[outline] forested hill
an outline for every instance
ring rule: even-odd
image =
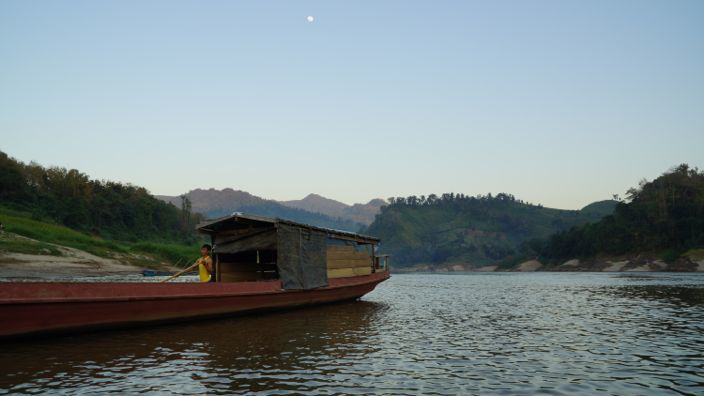
[[[199,215],[191,214],[187,202],[183,210],[155,198],[144,188],[115,182],[94,180],[77,170],[54,167],[44,167],[34,163],[26,164],[10,157],[6,153],[0,152],[0,207],[27,213],[34,219],[50,221],[84,233],[105,238],[127,241],[149,240],[156,241],[191,242],[195,240],[194,226],[200,219]]]
[[[533,242],[528,248],[532,249],[527,255],[538,256],[545,262],[558,262],[565,259],[580,258],[588,258],[600,255],[613,256],[646,253],[656,253],[667,261],[674,260],[681,254],[691,249],[704,248],[704,172],[684,164],[665,173],[651,182],[642,181],[639,186],[628,191],[627,201],[617,204],[613,214],[596,223],[581,226],[554,235],[545,242]]]
[[[364,232],[382,238],[381,252],[393,255],[394,266],[407,266],[415,264],[425,264],[436,265],[460,263],[478,266],[494,263],[518,252],[522,243],[533,238],[545,238],[558,231],[589,222],[594,222],[611,213],[616,201],[604,201],[590,205],[581,210],[568,210],[552,209],[523,202],[508,194],[502,193],[495,196],[468,196],[450,193],[440,196],[436,195],[390,199],[390,205],[383,207],[375,220]]]

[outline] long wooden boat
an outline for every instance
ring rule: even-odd
[[[113,328],[158,322],[179,321],[264,311],[356,299],[373,290],[376,285],[389,277],[387,270],[369,275],[332,279],[327,287],[309,290],[288,291],[281,289],[281,282],[277,280],[253,282],[219,283],[10,283],[0,284],[0,337],[65,332],[102,328]]]
[[[315,227],[283,220],[236,214],[199,225],[199,231],[209,235],[214,245],[215,282],[203,283],[92,283],[16,282],[0,283],[0,338],[140,325],[215,317],[290,308],[357,299],[370,292],[380,283],[390,278],[385,258],[374,253],[378,239],[357,234]]]

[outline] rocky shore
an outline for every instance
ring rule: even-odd
[[[654,254],[645,253],[636,255],[619,257],[600,257],[587,260],[573,259],[557,264],[544,263],[538,260],[530,260],[520,263],[512,268],[502,268],[498,265],[490,265],[480,266],[464,263],[458,263],[436,266],[425,264],[420,264],[409,267],[392,267],[392,272],[398,273],[431,272],[445,273],[450,272],[531,272],[539,271],[558,272],[704,272],[704,249],[690,251],[673,261],[666,262]]]

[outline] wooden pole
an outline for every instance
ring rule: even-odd
[[[160,283],[163,283],[171,280],[178,277],[187,272],[195,268],[200,264],[200,260],[198,261],[189,267],[164,280],[160,281]]]

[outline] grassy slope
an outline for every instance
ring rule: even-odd
[[[27,254],[36,255],[44,255],[59,256],[63,253],[55,245],[37,241],[31,240],[17,236],[16,234],[7,232],[0,234],[0,252],[6,252]]]
[[[39,254],[58,255],[62,253],[53,244],[79,249],[98,256],[110,258],[119,255],[126,258],[132,264],[144,266],[148,266],[164,262],[174,265],[183,266],[192,262],[198,255],[198,243],[191,246],[172,243],[150,242],[131,243],[104,239],[84,234],[60,225],[45,220],[33,219],[30,214],[0,207],[0,220],[8,233],[19,234],[37,241],[29,241],[14,237],[7,233],[0,238],[0,252]]]

